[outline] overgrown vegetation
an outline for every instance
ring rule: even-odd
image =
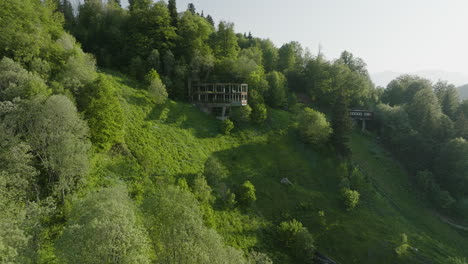
[[[378,263],[465,262],[467,235],[442,215],[467,215],[465,164],[466,147],[465,102],[459,103],[451,85],[443,83],[432,84],[418,77],[404,76],[392,82],[383,94],[372,85],[363,61],[346,51],[335,61],[312,55],[297,42],[289,42],[278,48],[269,40],[235,32],[233,23],[222,21],[215,27],[212,17],[197,13],[192,3],[185,12],[178,13],[175,0],[154,2],[149,0],[130,1],[128,9],[121,8],[119,1],[85,1],[75,10],[67,0],[0,1],[0,220],[0,263],[314,263],[324,254],[341,263]],[[221,121],[203,113],[186,101],[188,79],[195,81],[244,82],[249,84],[249,106],[233,109],[230,119]],[[349,107],[375,108],[379,123],[375,127],[385,145],[400,158],[409,174],[377,143],[375,135],[352,134]],[[298,103],[296,93],[305,94],[310,100],[305,104]],[[434,204],[441,214],[434,214]]]

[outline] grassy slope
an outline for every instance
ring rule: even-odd
[[[186,177],[203,171],[204,163],[209,156],[216,155],[230,170],[231,174],[226,184],[231,187],[248,179],[256,186],[258,199],[252,210],[215,211],[212,226],[221,233],[229,244],[242,248],[255,248],[260,251],[267,251],[279,263],[287,263],[289,259],[274,240],[273,228],[281,221],[295,218],[302,222],[313,233],[320,251],[342,263],[400,263],[393,251],[398,242],[400,233],[406,233],[412,246],[419,249],[405,257],[405,263],[420,263],[432,258],[441,264],[447,255],[468,256],[463,247],[468,243],[467,234],[460,234],[437,219],[422,200],[412,193],[407,176],[397,163],[391,160],[379,146],[366,136],[354,135],[352,139],[353,159],[370,175],[375,195],[366,195],[358,208],[351,212],[346,212],[341,206],[338,189],[339,180],[338,161],[329,153],[322,151],[318,154],[296,140],[293,132],[289,128],[291,115],[282,111],[271,111],[267,124],[262,128],[247,126],[237,130],[229,137],[218,134],[219,121],[199,111],[189,104],[170,102],[163,106],[155,106],[147,97],[145,91],[133,88],[139,84],[111,72],[112,80],[120,92],[126,117],[126,148],[95,156],[92,176],[91,184],[106,184],[102,179],[123,179],[131,183],[134,194],[139,195],[147,183],[145,179],[171,178]],[[318,215],[319,210],[325,211],[326,227],[320,226]],[[281,177],[287,177],[295,184],[289,187],[279,184]]]

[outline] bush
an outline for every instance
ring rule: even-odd
[[[438,186],[435,181],[433,174],[429,171],[420,171],[416,173],[416,178],[418,185],[426,194],[432,196],[430,195],[440,188]]]
[[[147,232],[139,222],[137,211],[124,186],[118,186],[102,189],[98,192],[91,193],[76,202],[71,210],[70,215],[63,232],[57,241],[56,246],[61,263],[78,263],[89,264],[96,263],[96,259],[104,263],[122,263],[150,263],[151,250],[150,241]]]
[[[401,233],[401,244],[397,247],[395,248],[395,252],[398,256],[402,256],[405,255],[410,247],[410,245],[408,243],[407,235],[403,233],[402,235]]]
[[[297,259],[302,263],[313,263],[313,259],[315,250],[313,237],[311,235],[305,227],[303,227],[302,223],[294,219],[286,222],[281,222],[278,228],[278,232],[279,240],[285,244],[285,245]]]
[[[114,88],[108,79],[104,75],[100,75],[94,83],[88,86],[86,90],[84,112],[90,128],[91,140],[100,150],[107,150],[114,144],[123,142],[123,122],[124,120],[123,111]]]
[[[267,254],[260,252],[255,251],[251,251],[248,256],[249,261],[253,264],[273,264],[273,261],[269,258]]]
[[[204,176],[202,175],[197,175],[194,180],[192,186],[192,191],[196,199],[201,203],[206,204],[210,204],[214,201],[214,197],[212,195],[212,190],[210,186],[208,184]]]
[[[236,196],[229,188],[226,192],[224,199],[224,207],[227,209],[232,209],[236,206],[237,202],[236,200]]]
[[[360,195],[359,192],[354,190],[348,189],[347,190],[346,188],[342,190],[342,198],[345,206],[348,211],[349,211],[355,208],[357,205],[358,204]]]
[[[304,108],[299,114],[297,118],[298,120],[298,130],[301,137],[305,142],[312,144],[321,144],[327,141],[332,131],[330,124],[326,119],[325,115],[321,113],[310,108]]]
[[[232,109],[230,117],[234,122],[239,123],[246,123],[250,121],[250,117],[252,112],[252,108],[248,105],[241,107],[236,107]]]
[[[159,75],[156,70],[152,69],[146,76],[146,80],[149,84],[147,88],[149,96],[153,99],[156,104],[160,104],[164,103],[167,99],[168,98],[168,94],[166,88],[166,87],[161,80]]]
[[[448,191],[442,190],[438,190],[435,194],[435,201],[438,207],[442,208],[443,209],[449,209],[453,207],[456,201],[450,194]]]
[[[438,184],[435,181],[434,177],[432,173],[428,171],[421,171],[417,173],[416,178],[418,185],[423,189],[426,194],[433,202],[438,207],[442,209],[450,209],[454,207],[456,201],[447,190],[442,190]]]
[[[245,206],[250,206],[255,200],[256,202],[256,196],[255,192],[256,192],[254,185],[249,181],[247,179],[242,185],[239,190],[238,196],[239,198],[239,203]]]
[[[228,135],[229,135],[233,128],[234,128],[234,124],[231,120],[227,119],[226,119],[222,121],[221,126],[221,130],[223,134]]]
[[[4,57],[0,62],[0,100],[3,101],[8,100],[10,101],[17,97],[22,99],[29,98],[39,95],[46,97],[51,93],[50,89],[46,85],[44,81],[38,76],[24,69],[21,64],[14,61],[6,57]]]
[[[460,258],[450,257],[448,258],[446,263],[449,264],[468,264],[468,263],[465,258]]]
[[[213,186],[217,185],[222,180],[226,179],[229,174],[228,170],[216,157],[212,156],[213,157],[209,157],[204,166],[204,174],[209,184]]]
[[[252,106],[252,110],[251,119],[254,123],[258,124],[262,124],[266,121],[267,117],[267,109],[265,105],[266,104],[255,104]]]
[[[301,222],[297,221],[298,220],[292,219],[294,220],[281,222],[278,228],[278,229],[279,240],[281,241],[288,247],[293,244],[294,239],[297,237],[298,233],[302,231],[304,228]]]

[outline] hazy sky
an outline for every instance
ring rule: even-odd
[[[251,32],[255,37],[269,38],[278,46],[292,40],[299,41],[303,46],[308,47],[315,54],[320,43],[325,56],[330,59],[336,58],[345,49],[364,59],[370,72],[390,71],[409,72],[432,69],[459,72],[468,74],[468,0],[299,0],[176,0],[179,12],[185,10],[188,3],[193,2],[199,12],[212,15],[216,22],[222,19],[235,23],[236,32]]]

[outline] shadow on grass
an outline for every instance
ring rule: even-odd
[[[202,112],[197,108],[189,104],[171,101],[167,101],[165,104],[159,105],[155,105],[146,118],[147,121],[154,121],[171,125],[175,125],[182,129],[188,129],[198,138],[212,138],[219,135],[219,120],[216,120],[214,117]]]

